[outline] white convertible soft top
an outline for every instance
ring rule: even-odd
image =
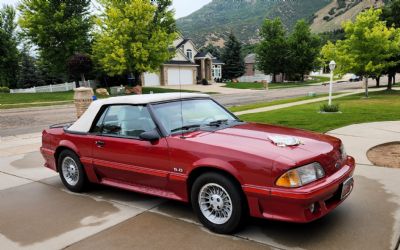
[[[161,94],[152,94],[136,95],[117,97],[113,97],[105,99],[97,100],[91,103],[91,104],[84,114],[73,124],[66,130],[73,132],[85,133],[89,132],[93,121],[103,105],[118,104],[131,104],[136,105],[153,103],[167,101],[195,98],[206,98],[210,96],[206,94],[188,93],[163,93]]]

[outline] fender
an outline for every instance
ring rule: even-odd
[[[203,158],[193,163],[193,167],[189,174],[188,175],[193,171],[198,168],[205,167],[210,167],[218,169],[227,172],[237,179],[235,180],[237,180],[242,186],[244,182],[238,171],[235,166],[228,162],[219,159],[211,158]]]
[[[57,152],[57,149],[61,147],[65,147],[70,149],[76,153],[80,158],[81,156],[81,154],[79,150],[76,146],[75,144],[68,140],[61,140],[58,145],[56,150]]]

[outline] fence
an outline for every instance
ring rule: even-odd
[[[23,89],[12,89],[11,88],[10,93],[39,93],[58,92],[64,92],[69,91],[75,89],[75,82],[69,82],[71,83],[66,83],[51,85],[42,86],[29,88]],[[89,85],[90,87],[95,88],[96,86],[94,85],[96,85],[94,81],[89,80],[87,84],[82,84],[82,82],[79,82],[80,86],[85,86]]]
[[[250,76],[243,76],[238,78],[238,81],[241,82],[260,82],[264,81],[271,82],[272,78],[270,75],[266,75],[256,74],[258,75]]]

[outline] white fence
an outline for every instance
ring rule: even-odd
[[[69,83],[65,83],[53,85],[50,85],[35,87],[24,89],[12,89],[11,88],[10,93],[39,93],[58,92],[64,92],[69,91],[75,89],[75,82],[71,82]],[[82,82],[79,82],[80,86],[85,86],[89,85],[90,87],[95,88],[96,86],[94,85],[96,85],[94,81],[89,80],[86,84],[82,84]]]
[[[272,81],[272,77],[269,75],[257,74],[253,76],[243,76],[238,78],[238,81],[241,82],[260,82],[265,81],[270,82]]]

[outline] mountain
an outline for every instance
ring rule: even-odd
[[[328,32],[340,29],[343,22],[349,20],[354,20],[357,15],[362,11],[373,6],[378,7],[382,6],[385,2],[382,0],[336,0],[326,6],[320,10],[315,14],[313,22],[311,26],[312,31],[317,33]]]
[[[342,21],[352,20],[363,10],[372,6],[382,6],[386,0],[214,0],[197,11],[186,17],[181,18],[177,20],[178,27],[185,36],[191,38],[200,46],[211,44],[222,47],[225,40],[232,30],[241,42],[251,44],[255,43],[259,40],[258,31],[265,18],[271,18],[280,17],[286,27],[291,30],[298,19],[305,19],[310,22],[312,31],[316,33],[320,33],[334,31],[340,29]]]
[[[270,18],[281,17],[286,27],[290,30],[297,20],[303,18],[311,21],[313,14],[333,1],[330,0],[214,0],[197,11],[186,17],[177,20],[178,27],[185,36],[191,38],[199,45],[204,45],[210,43],[221,47],[229,33],[233,31],[240,41],[247,43],[255,43],[258,39],[258,30],[263,21],[266,17]]]

